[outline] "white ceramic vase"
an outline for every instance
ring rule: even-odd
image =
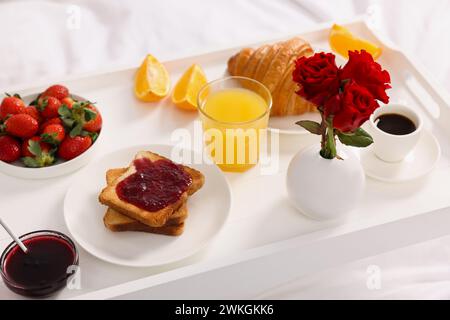
[[[320,149],[316,144],[303,150],[296,154],[289,164],[287,175],[287,187],[288,195],[294,206],[304,214],[311,218],[319,220],[326,220],[342,218],[354,209],[362,195],[365,184],[365,175],[359,160],[353,152],[338,149],[338,153],[344,160],[335,159],[331,160],[323,158],[319,155]]]

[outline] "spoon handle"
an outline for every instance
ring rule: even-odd
[[[0,219],[0,223],[3,227],[13,239],[22,250],[25,253],[29,252],[27,248],[23,243],[11,230],[1,218]]]

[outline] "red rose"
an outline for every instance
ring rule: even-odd
[[[334,115],[341,111],[342,107],[342,94],[340,93],[331,97],[324,103],[323,112],[325,119],[328,119],[329,117]]]
[[[353,81],[345,85],[343,93],[338,97],[331,98],[328,102],[330,105],[328,109],[334,108],[333,127],[343,132],[352,132],[359,128],[364,122],[368,120],[370,116],[379,105],[369,90]],[[335,104],[332,107],[333,100]]]
[[[386,93],[387,89],[391,88],[390,84],[390,75],[386,70],[382,70],[381,66],[373,60],[372,56],[364,50],[359,51],[349,51],[349,60],[342,70],[340,76],[342,80],[350,79],[354,81],[358,84],[368,89],[375,99],[379,100],[386,104],[389,102],[389,98]]]
[[[335,95],[339,92],[340,82],[338,76],[339,70],[335,62],[335,56],[331,53],[318,53],[311,57],[301,57],[295,61],[295,68],[293,72],[293,81],[299,84],[298,94],[307,100],[319,106],[323,106],[324,102],[331,96]]]

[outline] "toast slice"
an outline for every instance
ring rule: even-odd
[[[179,209],[175,210],[166,223],[166,225],[176,225],[180,224],[184,222],[188,216],[188,211],[186,206],[184,203]],[[113,209],[109,208],[107,213],[110,218],[117,222],[115,224],[117,229],[117,224],[121,221],[125,224],[131,225],[131,222],[138,223],[140,224],[140,222],[125,215],[124,215]],[[106,172],[106,181],[108,185],[112,184],[117,178],[126,172],[127,168],[117,168],[115,169],[111,169]],[[112,221],[111,219],[107,221]],[[106,214],[104,219],[105,221]],[[106,226],[106,220],[105,223]]]
[[[151,233],[162,234],[172,236],[178,236],[182,234],[184,230],[184,222],[176,223],[170,223],[170,220],[167,225],[160,227],[152,227],[144,224],[138,221],[120,213],[110,208],[108,208],[104,216],[103,220],[106,227],[110,230],[114,232],[134,231]],[[187,215],[187,211],[186,204],[183,204],[179,210],[178,208],[178,212],[186,211],[186,217]]]
[[[134,165],[134,160],[138,159],[145,158],[153,162],[160,160],[164,160],[171,161],[171,160],[149,151],[140,151],[137,155],[126,171],[105,188],[102,191],[99,196],[99,202],[127,216],[151,227],[160,227],[164,226],[175,211],[185,203],[189,194],[192,194],[203,186],[204,182],[204,178],[203,174],[196,170],[186,166],[180,166],[192,178],[190,183],[186,192],[182,193],[178,200],[173,203],[168,205],[161,209],[156,211],[149,211],[138,207],[119,198],[116,192],[116,185],[137,171]]]

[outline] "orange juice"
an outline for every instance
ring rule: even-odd
[[[208,151],[217,165],[222,169],[226,171],[244,171],[255,165],[259,159],[259,148],[261,129],[266,129],[268,121],[269,111],[271,101],[270,96],[265,98],[260,94],[252,90],[237,87],[221,89],[214,92],[210,92],[201,107],[202,111],[203,128],[205,133],[205,141]]]

